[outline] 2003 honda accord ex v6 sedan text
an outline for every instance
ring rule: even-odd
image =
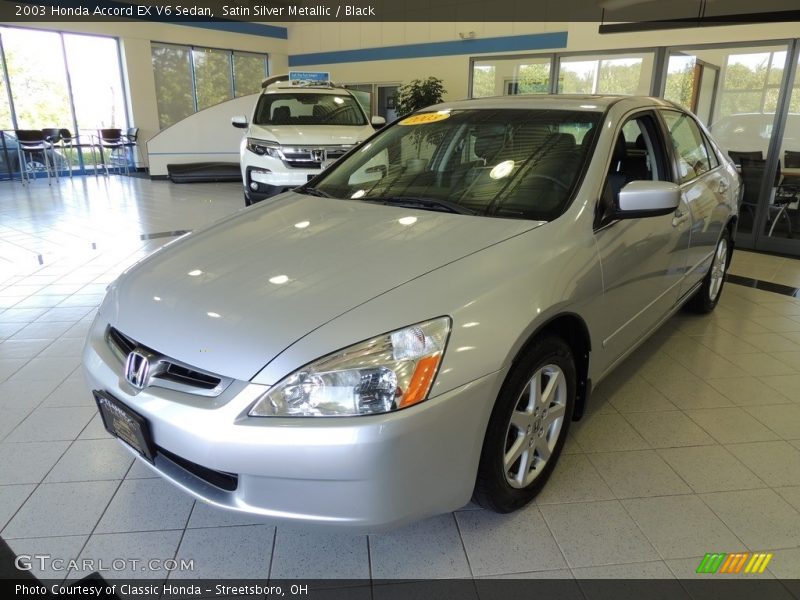
[[[502,513],[522,507],[544,486],[559,456],[571,421],[580,417],[593,386],[685,302],[705,313],[717,305],[733,246],[740,184],[736,169],[693,116],[663,100],[628,97],[556,96],[495,98],[439,104],[405,118],[376,133],[307,184],[177,240],[130,268],[110,286],[83,351],[85,369],[106,426],[156,471],[186,491],[214,505],[290,521],[374,531],[463,506],[471,499]]]

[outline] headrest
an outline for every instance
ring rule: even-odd
[[[276,107],[273,111],[273,115],[272,119],[273,123],[286,123],[290,120],[291,116],[291,112],[289,106],[282,106],[280,107]]]

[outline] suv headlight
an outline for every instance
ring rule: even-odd
[[[275,142],[257,139],[248,137],[246,146],[248,150],[260,156],[267,155],[276,158],[281,158],[280,151],[280,145]]]
[[[441,317],[372,338],[316,360],[286,377],[258,399],[248,415],[255,417],[284,416],[351,416],[384,413],[408,407],[426,399],[439,367],[450,330],[450,317]]]

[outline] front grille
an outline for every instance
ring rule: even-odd
[[[284,162],[287,166],[292,168],[313,169],[321,169],[323,164],[331,162],[336,160],[345,154],[350,148],[350,146],[322,146],[318,147],[282,147],[281,152]]]
[[[235,474],[213,470],[194,463],[170,452],[156,445],[157,452],[169,460],[185,470],[206,482],[225,491],[235,491],[238,486],[238,476]]]
[[[110,326],[108,333],[108,339],[125,357],[136,348],[136,343],[132,340],[122,334],[116,329]]]
[[[206,389],[214,389],[220,382],[220,378],[178,365],[174,363],[169,363],[166,370],[161,376],[162,378]]]
[[[135,350],[142,352],[148,356],[151,366],[151,374],[147,385],[167,388],[194,394],[214,397],[219,395],[232,383],[232,379],[197,369],[191,366],[163,355],[152,349],[142,345],[113,327],[109,327],[106,336],[109,346],[123,365],[125,365],[129,354]]]
[[[314,169],[318,170],[321,169],[321,163],[317,163],[309,161],[288,160],[284,161],[287,166],[294,168],[310,169]]]

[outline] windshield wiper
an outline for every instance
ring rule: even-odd
[[[314,187],[304,187],[297,190],[301,193],[313,196],[325,198],[332,198],[331,195],[318,189]]]
[[[459,214],[472,215],[478,214],[476,212],[461,205],[446,200],[422,197],[402,196],[388,196],[384,197],[378,197],[362,198],[363,201],[387,205],[401,206],[413,208],[418,208]]]

